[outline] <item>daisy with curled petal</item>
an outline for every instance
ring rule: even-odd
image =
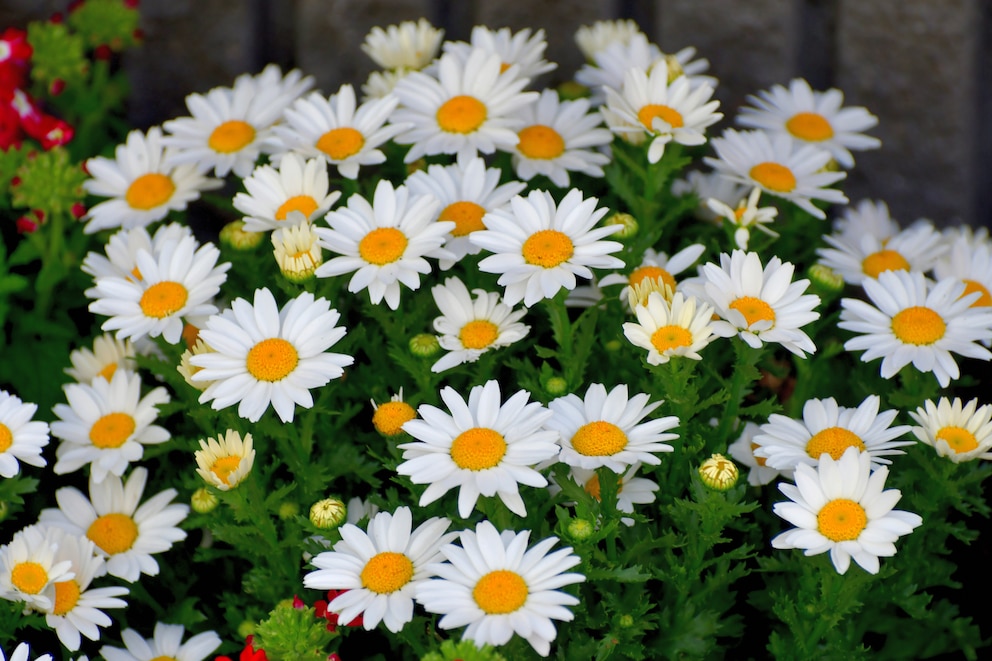
[[[444,53],[451,53],[460,58],[463,62],[467,60],[473,49],[481,49],[489,53],[494,53],[500,56],[502,71],[513,65],[518,67],[518,76],[531,79],[555,69],[558,65],[543,58],[547,43],[544,30],[540,29],[534,32],[528,27],[513,33],[508,26],[495,30],[480,25],[473,26],[469,43],[452,41],[442,43]]]
[[[456,227],[453,221],[434,221],[438,200],[430,195],[413,195],[406,186],[395,187],[385,178],[377,184],[371,204],[361,195],[351,195],[346,206],[332,211],[324,218],[331,229],[316,228],[321,247],[339,254],[316,269],[316,275],[321,278],[353,273],[348,286],[349,292],[355,293],[367,288],[372,303],[377,304],[384,299],[391,309],[397,309],[401,295],[400,283],[415,291],[420,285],[420,275],[431,273],[431,266],[424,257],[450,259],[454,256],[442,248],[446,235]]]
[[[777,503],[773,509],[776,514],[796,527],[779,534],[770,541],[776,549],[802,549],[807,557],[829,551],[831,559],[839,575],[846,573],[852,559],[867,572],[875,575],[879,570],[879,558],[893,556],[897,552],[894,543],[899,537],[910,533],[923,522],[918,514],[892,509],[901,497],[899,489],[883,490],[889,469],[883,466],[872,472],[870,456],[851,447],[837,460],[824,456],[816,468],[803,464],[796,467],[795,484],[780,483],[779,488],[790,500]]]
[[[957,278],[966,284],[964,295],[968,295],[978,291],[979,297],[972,303],[973,307],[992,307],[992,242],[987,237],[983,240],[973,235],[959,233],[943,237],[945,245],[949,246],[933,265],[933,271],[936,279]]]
[[[978,459],[992,460],[992,405],[987,404],[980,407],[976,398],[963,405],[960,398],[954,398],[953,402],[949,398],[941,397],[936,404],[931,400],[924,401],[924,405],[908,413],[917,424],[912,429],[914,435],[922,442],[934,448],[939,456],[945,457],[956,463]]]
[[[618,477],[617,485],[616,504],[618,512],[633,513],[635,504],[649,504],[655,502],[659,485],[652,480],[640,477],[635,477],[641,466],[639,462],[630,466],[624,474]],[[574,482],[580,486],[590,495],[598,501],[601,499],[601,488],[598,474],[595,470],[574,467],[570,467],[569,475]],[[634,525],[635,521],[628,517],[622,517],[620,522],[629,527]],[[553,483],[549,490],[555,494],[559,488]]]
[[[323,263],[323,255],[315,228],[307,220],[298,224],[275,230],[270,237],[273,247],[273,255],[281,273],[289,280],[297,283],[307,281],[315,277],[317,268]]]
[[[238,415],[252,422],[258,421],[271,404],[282,422],[293,422],[296,405],[311,409],[314,401],[308,389],[322,386],[343,374],[343,368],[353,363],[353,357],[326,351],[345,335],[345,328],[336,325],[341,316],[325,299],[303,292],[280,309],[270,291],[264,288],[255,290],[252,303],[240,297],[233,302],[229,311],[209,318],[199,335],[212,350],[192,356],[189,363],[201,369],[191,376],[194,381],[213,381],[199,397],[200,403],[210,402],[213,409],[218,410],[238,403]]]
[[[198,199],[202,191],[218,188],[223,184],[220,180],[207,178],[200,174],[193,165],[175,165],[171,160],[171,153],[165,149],[161,129],[153,126],[146,134],[136,130],[129,132],[125,143],[116,147],[114,159],[96,156],[86,161],[86,167],[92,178],[83,183],[84,189],[94,196],[111,198],[91,207],[84,218],[87,222],[83,232],[92,233],[105,229],[120,227],[127,229],[146,226],[165,217],[171,211],[184,211],[190,201]]]
[[[634,306],[637,323],[625,322],[622,327],[625,337],[634,345],[648,350],[647,362],[652,365],[668,363],[673,356],[681,356],[697,360],[702,360],[698,352],[709,344],[713,336],[712,317],[713,309],[709,304],[701,303],[691,296],[686,298],[682,292],[675,292],[670,303],[658,292],[652,292],[648,297],[647,304]]]
[[[867,278],[877,278],[880,273],[888,271],[928,271],[939,257],[948,250],[940,240],[940,235],[930,222],[923,222],[900,231],[887,238],[881,238],[866,232],[856,236],[851,230],[844,235],[824,235],[824,240],[830,247],[816,249],[820,263],[839,273],[848,284],[861,285]]]
[[[64,487],[55,492],[58,508],[43,509],[39,519],[41,523],[59,527],[73,534],[86,537],[96,545],[99,554],[107,559],[107,572],[128,582],[136,582],[141,574],[155,577],[159,572],[159,565],[151,555],[168,551],[174,543],[184,540],[188,534],[178,526],[187,517],[189,506],[182,504],[169,504],[179,493],[170,487],[140,504],[147,481],[148,471],[143,467],[136,467],[125,482],[113,475],[98,483],[91,477],[89,483],[89,500],[75,487]]]
[[[0,597],[12,601],[23,602],[26,607],[45,611],[51,608],[56,597],[54,585],[58,582],[72,579],[74,575],[70,561],[56,558],[57,545],[55,539],[44,526],[32,525],[19,530],[8,543],[0,547]]]
[[[584,198],[580,189],[571,189],[557,205],[548,191],[531,191],[526,198],[518,196],[511,200],[509,209],[497,209],[486,216],[487,230],[474,232],[470,237],[473,243],[496,254],[484,258],[479,265],[480,271],[501,274],[497,283],[505,287],[504,302],[511,306],[522,300],[528,308],[544,298],[552,298],[562,288],[573,290],[576,285],[576,277],[593,278],[592,268],[622,268],[624,262],[609,254],[622,250],[622,243],[602,239],[623,229],[622,225],[594,226],[608,212],[606,208],[596,209],[597,198]]]
[[[408,476],[413,483],[429,485],[418,502],[423,506],[435,501],[453,488],[458,487],[458,512],[463,519],[469,517],[479,496],[498,496],[511,512],[526,517],[526,508],[518,490],[518,484],[536,487],[547,487],[547,479],[532,467],[558,455],[557,433],[542,428],[552,413],[538,402],[528,402],[531,393],[523,390],[517,392],[501,405],[499,382],[493,380],[472,388],[467,402],[451,387],[442,388],[440,395],[451,414],[433,406],[421,405],[418,409],[419,418],[405,423],[403,429],[418,441],[399,445],[405,459],[396,469],[399,474]]]
[[[404,159],[408,164],[426,155],[443,154],[458,154],[462,159],[473,156],[480,152],[488,154],[498,150],[509,151],[519,141],[516,132],[521,122],[512,115],[519,109],[535,101],[537,92],[522,92],[529,79],[519,76],[519,68],[515,65],[503,72],[500,55],[476,48],[464,60],[455,54],[444,53],[437,62],[435,78],[422,72],[412,72],[397,83],[393,93],[400,99],[401,107],[392,114],[392,122],[412,124],[413,128],[396,137],[396,143],[413,145]]]
[[[238,192],[233,199],[233,206],[244,215],[244,231],[263,232],[286,227],[300,218],[291,212],[299,212],[303,219],[312,223],[325,214],[341,195],[338,191],[329,191],[329,180],[325,161],[319,158],[305,159],[294,151],[283,156],[277,169],[270,165],[260,165],[242,181],[246,192]]]
[[[467,625],[462,639],[471,640],[479,647],[486,645],[504,645],[516,634],[523,637],[540,656],[547,656],[557,633],[552,620],[571,621],[574,616],[567,607],[579,605],[579,599],[560,590],[564,586],[585,581],[585,575],[567,572],[582,560],[569,546],[550,553],[559,540],[550,536],[529,547],[530,531],[500,533],[489,521],[482,521],[473,529],[460,532],[460,545],[446,544],[440,549],[447,562],[430,565],[428,569],[440,577],[420,583],[416,591],[416,599],[429,612],[443,615],[438,623],[439,628],[450,629]]]
[[[641,264],[627,274],[612,273],[599,280],[598,284],[600,288],[616,285],[622,285],[635,288],[640,284],[650,279],[658,280],[664,285],[668,286],[673,292],[678,290],[681,283],[674,278],[685,271],[696,262],[705,250],[705,246],[697,243],[688,245],[670,256],[664,252],[658,252],[651,248],[647,248],[642,257]],[[626,303],[629,297],[622,291],[620,300]]]
[[[37,467],[45,467],[46,461],[42,456],[43,449],[49,442],[49,426],[47,422],[31,420],[38,408],[36,404],[23,402],[19,397],[0,388],[0,477],[9,478],[16,476],[20,469],[20,462]]]
[[[158,622],[154,626],[153,639],[145,640],[138,632],[132,629],[125,629],[121,634],[126,649],[104,646],[100,650],[101,657],[107,661],[202,661],[221,645],[221,638],[213,631],[207,631],[193,636],[183,642],[185,628],[181,625],[175,625]]]
[[[980,295],[976,292],[963,297],[966,285],[955,278],[944,279],[932,285],[921,272],[899,271],[881,272],[877,279],[864,279],[862,286],[871,303],[849,298],[842,299],[839,327],[859,335],[844,343],[844,348],[849,351],[864,350],[860,361],[867,362],[882,357],[880,372],[883,378],[890,379],[909,363],[922,372],[932,372],[942,387],[946,387],[961,374],[951,353],[987,361],[992,360],[992,352],[977,343],[992,335],[992,308],[971,306]]]
[[[384,29],[378,26],[373,27],[366,36],[361,48],[376,64],[385,69],[419,70],[430,64],[437,54],[443,40],[444,30],[436,28],[423,17],[416,21],[404,21],[396,25],[389,25]]]
[[[904,454],[900,447],[914,445],[914,440],[899,441],[911,428],[906,425],[891,426],[898,414],[897,409],[879,412],[880,398],[876,395],[871,395],[855,408],[839,406],[833,398],[807,400],[804,405],[802,421],[773,413],[752,440],[755,457],[764,457],[766,465],[781,471],[789,471],[801,464],[815,466],[825,452],[836,460],[851,446],[870,456],[872,469],[891,463],[887,456]]]
[[[87,347],[82,347],[71,352],[70,357],[71,367],[64,369],[65,373],[79,383],[89,383],[94,379],[99,377],[109,380],[118,368],[129,371],[136,371],[134,346],[130,339],[119,339],[107,332],[95,338],[91,349]]]
[[[639,462],[650,465],[658,465],[662,462],[655,453],[673,452],[673,447],[664,442],[678,438],[678,434],[668,432],[680,424],[676,416],[667,416],[645,421],[663,402],[659,401],[649,403],[650,395],[642,393],[629,397],[627,384],[618,385],[608,392],[603,384],[590,384],[583,399],[572,393],[554,400],[548,405],[553,415],[544,426],[560,434],[561,453],[558,460],[568,465],[586,469],[594,469],[604,466],[617,473],[624,473],[629,466]]]
[[[749,187],[759,186],[768,194],[788,200],[816,218],[824,219],[827,215],[813,204],[813,199],[833,204],[844,204],[849,201],[841,191],[828,187],[846,177],[845,172],[832,172],[824,170],[831,157],[829,152],[813,145],[803,144],[783,134],[770,135],[761,131],[739,131],[728,129],[711,141],[718,158],[704,157],[704,161],[722,175]]]
[[[507,346],[525,337],[531,328],[519,322],[527,310],[514,310],[500,301],[498,294],[479,289],[473,289],[474,299],[460,278],[447,278],[445,282],[432,288],[432,295],[442,315],[434,319],[433,328],[440,334],[438,338],[440,346],[448,352],[432,365],[431,372],[440,372],[464,363],[477,361],[482,354],[490,350]]]
[[[699,202],[693,210],[693,215],[699,220],[722,225],[722,220],[708,205],[708,200],[715,199],[727,205],[737,204],[747,194],[748,188],[715,172],[704,173],[699,171],[691,171],[686,174],[684,179],[677,179],[672,182],[671,190],[673,195],[682,196],[693,194]]]
[[[850,150],[878,149],[881,145],[881,140],[861,133],[877,125],[879,119],[863,107],[842,108],[843,94],[839,89],[832,88],[824,92],[813,91],[806,79],[798,78],[791,81],[788,88],[778,85],[748,97],[748,101],[757,107],[742,107],[736,123],[744,126],[788,135],[801,142],[814,144],[830,152],[834,160],[847,170],[853,167],[854,160]]]
[[[767,458],[755,456],[755,451],[759,446],[753,442],[754,437],[759,434],[761,429],[758,424],[749,421],[745,424],[740,436],[728,446],[728,454],[737,462],[749,468],[748,477],[748,483],[752,486],[763,486],[780,477],[793,480],[793,470],[778,470],[767,465]]]
[[[165,387],[158,387],[141,397],[141,375],[118,369],[109,380],[97,379],[88,384],[68,384],[63,387],[68,404],[56,404],[52,411],[59,419],[51,423],[52,435],[62,440],[56,451],[57,460],[53,469],[57,475],[76,471],[89,463],[91,478],[98,484],[109,475],[121,476],[132,462],[142,459],[144,445],[163,443],[171,437],[164,427],[152,424],[158,417],[157,406],[171,401]]]
[[[399,507],[394,513],[380,512],[370,518],[366,532],[351,524],[346,524],[339,529],[341,540],[335,544],[333,551],[319,553],[310,563],[318,569],[304,576],[304,585],[315,590],[344,590],[327,604],[327,610],[338,614],[339,621],[348,622],[362,615],[364,630],[373,630],[381,621],[390,632],[397,633],[413,619],[414,597],[417,586],[434,575],[427,568],[431,563],[441,562],[440,546],[454,540],[456,533],[446,533],[451,522],[447,518],[433,517],[412,530],[412,515],[409,507]]]
[[[761,192],[761,187],[754,187],[746,199],[742,199],[734,209],[715,198],[705,201],[712,211],[735,227],[734,240],[737,248],[741,250],[747,250],[751,228],[757,229],[771,237],[776,238],[780,235],[767,227],[777,216],[778,210],[774,207],[764,207],[759,209],[757,205]]]
[[[16,647],[9,657],[9,661],[29,661],[30,648],[28,643],[22,642]],[[34,661],[53,661],[53,658],[51,654],[44,654],[35,658]],[[7,658],[1,648],[0,651],[0,661],[7,661]]]
[[[252,469],[255,457],[251,433],[246,433],[243,438],[237,431],[228,429],[226,433],[217,437],[199,440],[200,449],[195,451],[194,456],[197,466],[196,472],[208,484],[222,491],[226,491],[235,487],[245,479]]]

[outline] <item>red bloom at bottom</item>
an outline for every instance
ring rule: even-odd
[[[238,661],[269,661],[265,651],[261,649],[255,651],[253,644],[253,636],[249,635],[246,639],[246,643],[238,658]],[[217,656],[214,661],[233,661],[229,656]]]
[[[324,617],[328,622],[327,627],[328,631],[335,631],[339,624],[338,619],[338,614],[328,611],[327,606],[332,601],[338,596],[348,591],[346,590],[330,590],[327,594],[327,600],[319,600],[314,603],[316,617]],[[363,618],[360,614],[350,622],[344,625],[350,627],[363,626]]]

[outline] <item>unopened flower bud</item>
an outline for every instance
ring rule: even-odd
[[[717,491],[725,491],[730,489],[736,484],[739,474],[738,466],[721,454],[715,453],[699,467],[700,477],[705,485]]]
[[[299,511],[299,506],[297,503],[290,501],[286,501],[281,503],[278,510],[278,517],[283,520],[288,520],[298,515]]]
[[[313,504],[310,510],[309,516],[310,520],[316,527],[326,530],[331,530],[336,528],[346,521],[347,509],[345,503],[339,499],[331,497],[319,501]]]
[[[440,345],[436,336],[428,333],[419,333],[409,340],[409,350],[416,356],[423,358],[428,358],[437,354],[440,350]]]
[[[566,379],[560,376],[551,376],[544,381],[543,385],[544,389],[549,395],[557,397],[564,395],[568,392],[568,383]]]
[[[808,276],[815,289],[827,294],[837,294],[843,291],[845,284],[842,276],[834,270],[824,264],[816,263],[809,267],[807,271]]]
[[[622,628],[631,628],[634,624],[634,617],[628,614],[625,614],[620,617],[618,621],[618,625]]]
[[[568,536],[574,541],[580,542],[588,539],[595,533],[595,528],[593,524],[587,520],[580,518],[574,518],[569,521],[566,529]]]
[[[255,622],[246,620],[238,625],[237,630],[238,635],[242,638],[247,638],[255,633],[257,626]]]
[[[241,219],[227,223],[220,231],[219,236],[221,243],[237,251],[249,251],[258,247],[263,241],[265,237],[265,233],[259,232],[250,232],[244,230],[244,223]]]
[[[194,492],[191,498],[191,506],[194,511],[201,514],[207,514],[216,508],[220,500],[205,487],[201,487]]]
[[[684,75],[684,69],[675,54],[664,54],[664,59],[668,69],[668,83],[670,84],[680,76]]]
[[[574,80],[562,82],[557,88],[558,95],[561,100],[572,100],[589,97],[591,92],[588,87]]]
[[[605,225],[609,226],[614,225],[620,225],[623,229],[615,232],[612,236],[621,239],[631,238],[637,234],[639,229],[639,224],[635,217],[630,214],[617,212],[605,220]]]

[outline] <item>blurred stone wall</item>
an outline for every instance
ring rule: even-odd
[[[461,0],[141,0],[145,47],[128,55],[125,63],[133,88],[130,116],[142,128],[184,113],[185,94],[229,84],[238,73],[260,70],[267,61],[302,68],[328,93],[344,82],[361,83],[373,67],[359,47],[369,28],[424,16],[445,30],[448,39],[467,39],[473,25],[544,28],[549,42],[547,57],[560,65],[542,83],[553,84],[569,78],[582,63],[572,39],[576,27],[602,18],[634,18],[666,52],[695,45],[721,82],[717,92],[725,114],[732,115],[749,94],[802,75],[818,90],[833,86],[844,90],[847,105],[864,105],[881,119],[873,133],[884,142],[881,150],[863,153],[843,189],[854,202],[866,196],[884,200],[903,224],[924,216],[941,225],[963,222],[992,226],[992,47],[992,2],[985,0],[503,0],[472,2]],[[46,16],[66,5],[54,0],[1,0],[0,25],[23,25],[29,18]]]

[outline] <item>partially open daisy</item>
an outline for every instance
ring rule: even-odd
[[[132,229],[121,229],[110,236],[104,249],[104,255],[92,251],[86,254],[80,269],[93,277],[94,281],[102,277],[113,276],[124,278],[136,282],[142,280],[142,275],[137,265],[137,253],[143,250],[154,256],[166,245],[179,241],[186,237],[192,237],[193,233],[187,225],[175,223],[159,226],[153,236],[143,227],[136,227]],[[84,293],[90,298],[96,298],[91,288]]]
[[[947,278],[957,278],[966,284],[964,296],[978,291],[979,296],[971,305],[975,307],[992,307],[992,245],[987,236],[982,238],[964,233],[959,233],[944,237],[944,241],[948,248],[933,265],[934,276],[939,280]]]
[[[413,72],[397,83],[393,93],[400,99],[401,107],[393,113],[392,122],[412,124],[413,128],[397,137],[395,142],[412,145],[404,160],[409,163],[426,155],[441,154],[459,154],[462,158],[482,153],[492,153],[497,149],[508,151],[519,141],[516,133],[521,121],[512,116],[518,109],[537,100],[537,92],[522,92],[529,79],[519,76],[519,67],[502,71],[500,55],[481,49],[473,49],[465,60],[452,53],[443,54],[437,62],[437,79],[422,72]]]
[[[253,466],[255,455],[251,433],[246,433],[243,438],[237,431],[228,429],[226,433],[217,437],[199,440],[200,449],[195,451],[194,455],[197,466],[196,472],[204,481],[222,491],[226,491],[235,487],[247,477]]]
[[[57,545],[52,535],[48,534],[44,526],[32,525],[18,531],[8,543],[0,547],[0,595],[5,599],[24,603],[26,607],[45,611],[51,608],[56,598],[55,583],[72,579],[74,575],[70,561],[56,558]]]
[[[384,178],[378,183],[371,203],[357,193],[348,199],[347,206],[331,211],[325,218],[331,229],[319,228],[315,230],[323,247],[338,254],[320,266],[316,272],[318,278],[353,273],[347,289],[354,294],[366,288],[372,303],[377,304],[384,299],[391,309],[398,309],[402,284],[415,291],[420,285],[420,275],[431,273],[431,266],[424,257],[452,258],[452,254],[442,248],[446,235],[456,227],[454,221],[434,221],[438,201],[430,195],[412,195],[406,186],[395,187]]]
[[[770,541],[776,549],[802,549],[807,557],[828,551],[838,573],[845,574],[852,559],[867,572],[875,575],[879,570],[879,557],[891,557],[897,552],[894,543],[900,536],[910,533],[923,522],[918,514],[892,509],[902,496],[898,489],[883,490],[888,473],[884,466],[872,472],[870,456],[851,447],[837,460],[825,455],[816,468],[803,464],[796,467],[795,484],[779,483],[779,489],[791,500],[777,503],[774,507],[775,513],[796,527],[778,535]]]
[[[715,199],[729,206],[735,205],[748,194],[748,187],[727,178],[716,172],[703,172],[694,170],[687,173],[684,178],[677,179],[672,182],[671,191],[673,195],[684,196],[693,194],[699,202],[693,210],[693,214],[698,220],[722,224],[722,219],[707,204],[710,199]]]
[[[17,475],[20,469],[20,462],[37,467],[45,467],[46,461],[42,456],[43,449],[49,442],[49,425],[45,422],[32,420],[38,408],[36,404],[23,402],[19,397],[4,390],[0,390],[0,477],[11,478]]]
[[[853,228],[840,235],[824,235],[824,240],[830,247],[816,249],[820,262],[840,274],[848,284],[861,285],[866,278],[877,278],[880,273],[888,271],[928,271],[934,263],[948,248],[940,240],[939,234],[930,222],[921,222],[883,239],[865,231],[856,235]]]
[[[554,400],[548,405],[553,415],[544,426],[560,434],[561,453],[558,460],[572,466],[587,469],[594,469],[605,466],[617,473],[624,473],[630,465],[637,463],[658,465],[662,462],[655,454],[673,451],[673,447],[664,441],[676,439],[679,435],[668,431],[680,425],[678,417],[668,416],[644,420],[662,405],[662,401],[649,402],[650,395],[643,393],[628,397],[628,388],[624,383],[608,391],[604,385],[593,383],[589,387],[583,399],[572,393]]]
[[[323,263],[323,255],[315,228],[308,222],[304,221],[298,224],[275,230],[271,237],[274,258],[282,274],[292,282],[304,282],[315,277],[317,268]]]
[[[403,399],[403,388],[401,387],[398,393],[394,394],[389,400],[380,404],[372,400],[373,411],[372,422],[377,432],[387,437],[394,437],[403,433],[403,425],[407,422],[416,418],[416,410]]]
[[[22,641],[14,650],[9,657],[9,661],[29,661],[30,648],[28,643]],[[35,657],[33,661],[53,661],[52,654],[45,654]],[[0,648],[0,661],[7,661],[4,651]],[[83,661],[87,658],[83,656],[79,661]]]
[[[931,400],[924,401],[924,405],[909,413],[910,417],[918,424],[912,428],[913,434],[922,442],[934,448],[939,456],[945,457],[956,463],[978,459],[992,460],[992,405],[983,405],[979,407],[977,399],[973,399],[964,404],[960,398],[941,397],[936,403]]]
[[[478,266],[482,271],[501,274],[497,283],[505,287],[504,302],[511,306],[521,301],[528,307],[545,298],[551,298],[562,288],[573,290],[576,285],[576,276],[592,279],[592,268],[622,268],[624,262],[609,254],[622,250],[622,243],[602,239],[623,229],[621,225],[594,226],[608,212],[606,208],[596,209],[597,198],[584,198],[579,189],[571,189],[557,205],[548,191],[531,191],[527,197],[517,196],[511,200],[509,209],[497,209],[486,216],[486,230],[475,232],[470,237],[472,242],[495,254],[483,259]]]
[[[716,199],[710,199],[706,201],[711,210],[718,216],[731,224],[734,228],[734,240],[737,248],[741,250],[747,250],[750,237],[751,228],[757,229],[772,237],[779,237],[778,233],[766,227],[777,217],[778,211],[775,207],[757,207],[761,192],[761,187],[755,187],[747,197],[743,199],[733,208]]]
[[[245,231],[263,232],[278,229],[305,220],[313,222],[325,214],[341,195],[338,191],[329,191],[329,180],[325,160],[317,158],[306,160],[294,151],[284,155],[279,163],[278,169],[270,165],[260,165],[242,181],[246,192],[238,192],[233,199],[233,206],[244,215]],[[298,212],[299,216],[292,214]]]
[[[65,369],[65,373],[80,383],[88,383],[100,376],[108,381],[118,368],[132,371],[136,369],[134,347],[130,339],[119,339],[109,333],[105,333],[94,338],[92,349],[84,347],[74,350],[70,353],[70,359],[71,367]]]
[[[884,245],[901,231],[900,223],[892,218],[886,202],[868,199],[864,199],[855,204],[848,205],[844,208],[840,217],[835,219],[833,225],[833,235],[838,239],[846,243],[859,242],[862,236],[867,234],[875,237]]]
[[[583,574],[567,572],[582,561],[569,546],[549,553],[559,540],[550,536],[528,548],[530,531],[500,533],[489,521],[482,521],[472,530],[460,532],[460,545],[446,544],[440,548],[447,562],[434,564],[429,567],[439,578],[426,581],[417,587],[416,598],[428,612],[440,614],[439,629],[451,629],[467,625],[462,639],[471,640],[480,648],[484,645],[504,645],[516,634],[527,640],[538,654],[547,656],[557,633],[551,620],[570,621],[574,617],[567,607],[579,605],[579,599],[560,590],[564,586],[585,581]]]
[[[501,62],[501,73],[515,64],[518,68],[518,76],[531,79],[555,69],[558,65],[543,58],[547,45],[544,29],[533,31],[528,27],[514,33],[508,26],[495,30],[477,24],[472,29],[469,42],[448,41],[442,44],[444,53],[452,53],[465,62],[475,48],[499,55]]]
[[[626,274],[616,273],[609,274],[600,279],[598,283],[599,287],[603,288],[615,285],[625,285],[625,290],[621,292],[620,296],[622,303],[628,303],[629,297],[625,291],[627,287],[635,288],[646,281],[655,280],[668,287],[674,292],[679,289],[681,283],[675,278],[694,265],[705,250],[705,246],[697,243],[688,245],[670,256],[664,252],[658,252],[651,248],[645,250],[640,265]]]
[[[879,119],[863,107],[843,107],[843,93],[834,87],[824,92],[813,91],[806,79],[798,78],[790,82],[788,89],[782,85],[775,85],[770,89],[748,96],[748,101],[757,107],[742,107],[737,118],[737,124],[776,133],[784,133],[801,142],[814,144],[828,151],[841,167],[849,169],[853,167],[854,160],[850,150],[860,151],[880,148],[881,140],[861,133],[877,125]]]
[[[845,173],[824,170],[831,157],[829,152],[813,145],[805,145],[786,135],[779,134],[771,135],[761,131],[739,132],[729,128],[719,137],[710,141],[719,158],[705,157],[704,161],[721,174],[748,187],[759,186],[768,194],[788,200],[816,218],[825,219],[826,213],[812,204],[814,200],[835,204],[846,204],[848,200],[842,192],[829,186],[845,178]]]
[[[755,451],[759,447],[753,440],[753,437],[762,432],[758,424],[748,421],[744,425],[740,435],[728,448],[728,454],[737,462],[748,468],[748,483],[752,486],[763,486],[782,476],[793,481],[793,470],[780,470],[767,466],[767,458],[755,456]]]
[[[670,302],[657,292],[652,292],[648,297],[647,304],[634,306],[637,323],[627,322],[623,324],[623,331],[626,338],[634,345],[648,350],[647,362],[653,365],[668,363],[673,356],[681,356],[697,360],[702,360],[698,352],[709,344],[713,336],[712,318],[713,308],[691,296],[687,298],[682,292],[676,292]]]
[[[189,508],[186,504],[169,504],[179,493],[170,487],[139,505],[147,482],[148,472],[144,467],[136,467],[125,482],[113,475],[98,483],[89,478],[89,500],[75,487],[63,487],[56,492],[58,507],[42,510],[40,522],[62,528],[73,534],[86,537],[94,542],[100,555],[106,558],[108,573],[133,584],[142,573],[153,577],[159,573],[159,565],[152,556],[169,550],[175,542],[184,540],[188,534],[178,526],[187,516]]]
[[[656,499],[656,493],[660,488],[658,484],[652,480],[636,476],[641,466],[640,462],[631,465],[623,475],[618,476],[617,483],[616,506],[618,511],[625,513],[633,513],[635,504],[641,505],[653,503]],[[596,470],[579,468],[572,466],[569,471],[569,475],[574,482],[580,486],[597,501],[601,499],[601,488],[599,476]],[[622,517],[620,522],[627,526],[633,526],[635,522],[632,518]],[[550,490],[557,491],[557,485],[553,484]]]
[[[416,21],[406,21],[384,28],[377,26],[372,28],[365,38],[361,48],[374,62],[384,69],[394,69],[417,70],[424,68],[436,57],[442,41],[445,30],[436,28],[423,17]]]
[[[133,629],[126,629],[120,633],[126,649],[104,646],[100,650],[101,657],[106,661],[205,661],[221,644],[221,638],[213,631],[207,631],[193,636],[183,642],[185,628],[181,625],[175,625],[156,622],[152,639],[146,639]]]
[[[311,562],[318,569],[304,576],[304,585],[312,589],[344,591],[327,604],[328,610],[337,613],[340,621],[349,622],[361,614],[365,630],[372,630],[381,622],[392,632],[399,632],[413,617],[414,595],[418,585],[435,575],[427,569],[428,565],[441,561],[440,546],[452,540],[456,534],[446,532],[450,524],[449,519],[433,517],[412,530],[412,515],[409,507],[398,507],[395,513],[381,512],[370,518],[366,532],[351,524],[346,524],[339,529],[342,539],[334,545],[334,549],[317,555]]]
[[[314,401],[308,389],[322,386],[343,374],[343,368],[353,363],[353,357],[326,351],[345,335],[345,328],[336,325],[341,315],[325,299],[303,292],[280,309],[270,291],[263,287],[254,291],[253,303],[239,297],[231,304],[231,313],[211,316],[199,334],[212,350],[192,356],[189,363],[202,369],[192,376],[194,381],[213,381],[199,397],[201,403],[210,402],[215,411],[238,403],[238,415],[253,422],[258,421],[271,404],[283,422],[293,422],[296,405],[311,409]]]
[[[109,380],[97,379],[88,384],[67,384],[64,389],[68,404],[57,403],[52,410],[59,419],[51,423],[52,435],[62,440],[56,451],[57,460],[53,469],[56,474],[72,473],[89,463],[91,478],[98,484],[109,475],[122,476],[132,462],[142,459],[145,445],[164,443],[171,437],[164,427],[153,424],[158,416],[157,406],[168,403],[170,398],[164,386],[155,388],[142,397],[141,390],[141,376],[119,369]]]
[[[904,454],[900,447],[915,444],[910,440],[900,441],[911,429],[907,425],[891,425],[899,413],[896,409],[879,412],[880,398],[876,395],[871,395],[855,408],[839,406],[833,398],[807,400],[804,405],[802,421],[773,413],[752,440],[755,457],[764,457],[766,465],[781,471],[789,471],[801,464],[815,466],[825,452],[837,461],[850,446],[870,455],[873,469],[892,462],[885,457]]]
[[[642,34],[637,22],[632,19],[598,20],[590,25],[583,25],[579,27],[574,35],[574,39],[579,49],[587,61],[593,61],[595,55],[614,43],[628,44],[634,36]]]
[[[450,490],[458,487],[458,515],[466,519],[474,508],[479,496],[497,496],[515,514],[526,516],[526,506],[518,491],[518,484],[536,487],[547,487],[547,479],[532,467],[558,454],[557,433],[542,428],[552,413],[538,402],[529,402],[530,393],[521,389],[501,404],[499,382],[493,380],[472,388],[467,402],[451,387],[442,388],[440,395],[451,414],[431,405],[421,405],[418,409],[419,418],[405,423],[402,429],[418,440],[400,445],[404,461],[396,469],[399,474],[408,476],[413,483],[429,485],[418,502],[422,507],[437,500]]]
[[[92,206],[83,219],[88,220],[84,230],[87,234],[104,229],[119,227],[130,228],[146,226],[165,217],[169,212],[185,210],[188,203],[199,198],[200,192],[221,187],[222,181],[207,178],[198,173],[194,165],[175,165],[164,147],[161,129],[153,126],[146,134],[136,130],[129,133],[125,144],[117,146],[114,159],[99,157],[90,158],[85,164],[92,177],[83,184],[86,191],[94,196],[112,198]]]
[[[992,360],[992,352],[977,343],[992,334],[992,308],[971,306],[980,294],[974,293],[962,298],[966,285],[956,278],[949,278],[932,285],[921,272],[885,271],[875,279],[865,279],[862,284],[872,304],[852,298],[842,298],[839,327],[859,334],[843,344],[847,351],[864,350],[860,361],[867,362],[882,357],[880,372],[885,379],[891,378],[910,362],[920,372],[932,372],[943,388],[961,374],[951,353],[987,361]]]
[[[470,294],[464,283],[458,278],[447,278],[445,282],[432,288],[432,295],[442,315],[434,319],[433,327],[440,334],[438,340],[442,348],[448,352],[432,365],[431,371],[440,372],[467,362],[474,362],[487,351],[507,346],[525,337],[530,327],[519,322],[527,310],[515,310],[501,302],[498,294],[477,289]]]

